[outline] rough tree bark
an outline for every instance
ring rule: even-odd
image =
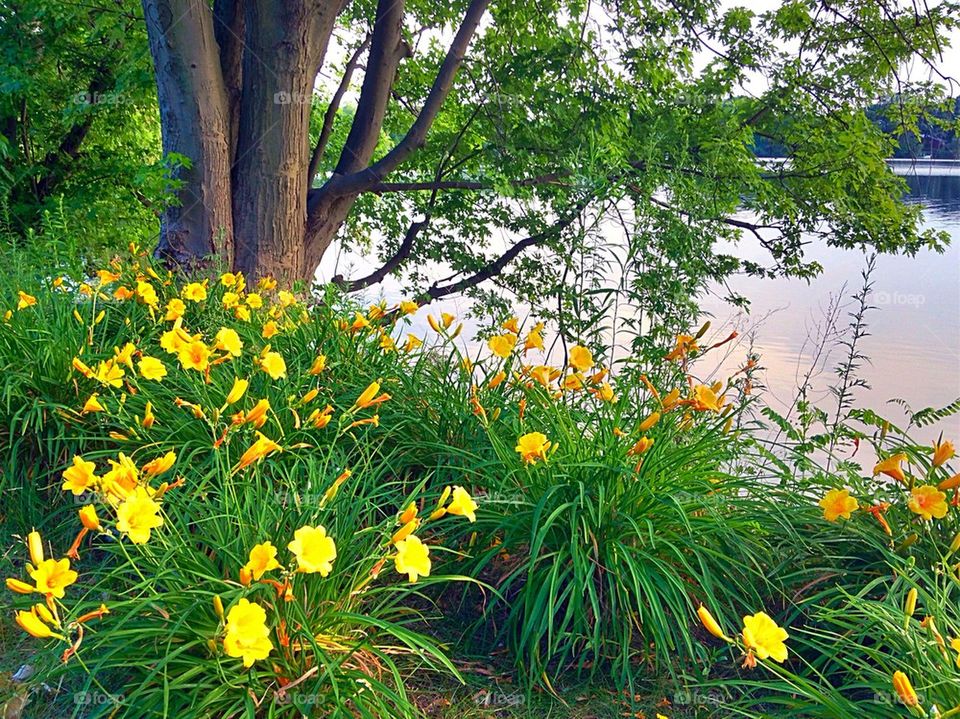
[[[370,35],[365,72],[353,124],[332,177],[320,188],[310,187],[319,154],[327,149],[328,130],[312,153],[309,144],[309,122],[314,83],[345,0],[215,0],[212,9],[206,0],[142,0],[157,82],[164,152],[188,156],[192,167],[178,170],[178,203],[163,213],[158,253],[179,263],[191,263],[215,253],[248,276],[270,275],[285,280],[310,280],[360,194],[370,191],[426,141],[427,133],[447,95],[489,0],[472,0],[424,105],[406,136],[382,159],[371,165],[398,68],[411,51],[403,36],[404,0],[379,0]],[[337,91],[328,114],[335,113],[344,92]],[[348,64],[348,74],[357,66],[360,49]]]
[[[231,205],[228,103],[210,9],[205,0],[143,0],[144,13],[157,82],[164,154],[176,153],[189,159],[191,167],[177,167],[172,178],[182,184],[176,193],[176,202],[166,209],[161,218],[161,234],[157,253],[178,263],[189,264],[216,252],[230,258],[233,229]]]

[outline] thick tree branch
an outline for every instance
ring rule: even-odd
[[[416,239],[420,232],[428,226],[431,218],[429,214],[422,220],[412,223],[408,229],[396,253],[392,256],[379,268],[373,272],[361,278],[354,280],[346,280],[339,276],[333,278],[333,282],[349,293],[358,291],[382,281],[408,259],[413,249]]]
[[[427,133],[452,87],[455,75],[463,61],[467,50],[490,0],[472,0],[456,35],[440,68],[422,109],[404,138],[384,157],[369,167],[348,175],[336,175],[317,193],[343,196],[360,193],[382,181],[385,177],[425,143]]]
[[[214,0],[214,36],[219,48],[220,63],[225,89],[227,93],[230,132],[229,143],[231,164],[235,156],[239,123],[239,109],[242,81],[242,65],[244,48],[245,18],[244,0]]]
[[[320,134],[312,155],[308,170],[308,190],[312,188],[319,164],[327,146],[342,99],[349,87],[354,72],[363,53],[370,43],[372,37],[368,34],[357,48],[346,65],[339,85],[332,98],[325,113]]]
[[[367,166],[379,140],[380,132],[399,63],[403,57],[409,56],[410,49],[402,38],[404,10],[403,0],[378,0],[372,38],[359,100],[349,134],[343,148],[335,171],[335,175],[348,175]]]
[[[574,223],[586,207],[587,201],[578,204],[571,213],[545,230],[517,242],[499,257],[489,263],[473,274],[457,282],[444,286],[433,285],[415,299],[419,304],[423,305],[452,294],[457,294],[497,276],[526,249],[540,245],[555,237],[565,229]]]
[[[457,180],[436,180],[432,181],[412,182],[381,182],[371,187],[368,191],[377,194],[382,194],[396,192],[447,190],[485,190],[495,188],[493,183],[481,181]],[[560,180],[571,175],[569,171],[549,173],[534,177],[521,179],[511,182],[512,185],[519,187],[560,184]]]

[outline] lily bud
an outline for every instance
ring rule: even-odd
[[[905,603],[904,612],[908,619],[914,615],[916,608],[918,593],[916,588],[911,588],[908,593]]]
[[[14,578],[6,578],[6,587],[15,593],[20,594],[30,594],[37,590],[34,586]]]
[[[893,675],[892,680],[894,688],[904,705],[911,707],[915,707],[919,705],[919,699],[908,677],[901,671],[896,671]]]
[[[27,539],[28,548],[31,561],[35,566],[38,566],[44,562],[44,555],[41,536],[36,530],[30,532]]]
[[[706,607],[702,603],[696,612],[704,627],[714,636],[727,642],[733,641],[723,632],[721,627]]]

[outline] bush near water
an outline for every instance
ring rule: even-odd
[[[960,716],[960,513],[953,445],[943,437],[931,447],[912,441],[916,429],[958,411],[957,403],[911,415],[907,427],[854,407],[840,426],[808,406],[796,423],[762,407],[752,395],[755,358],[720,382],[698,378],[697,360],[726,341],[704,328],[680,335],[658,361],[613,363],[604,348],[569,344],[559,363],[547,353],[546,327],[512,317],[485,343],[464,344],[458,318],[430,315],[427,334],[412,332],[411,317],[429,312],[412,302],[355,307],[333,292],[321,297],[240,276],[179,277],[135,249],[91,273],[18,254],[2,280],[3,519],[8,612],[2,637],[5,667],[30,666],[0,683],[5,717],[412,717],[463,714],[478,658],[487,658],[504,682],[486,686],[476,716],[574,716],[585,696],[602,696],[610,716]]]

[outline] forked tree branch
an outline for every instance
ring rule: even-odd
[[[572,224],[580,217],[589,202],[585,200],[581,202],[566,216],[548,228],[541,232],[518,241],[505,252],[473,274],[457,282],[443,286],[433,285],[415,299],[419,304],[423,305],[452,294],[457,294],[497,276],[526,249],[540,245],[555,237]]]
[[[312,187],[319,164],[326,149],[342,99],[349,87],[353,74],[359,63],[360,58],[370,43],[372,37],[368,34],[357,48],[347,63],[339,85],[332,98],[325,113],[320,134],[309,163],[308,174],[308,192]]]
[[[364,169],[344,175],[336,175],[322,188],[315,192],[337,196],[346,196],[362,193],[378,183],[425,143],[427,134],[451,89],[455,75],[462,63],[467,50],[490,0],[471,0],[459,29],[447,52],[424,104],[418,116],[403,139],[381,159]]]
[[[402,35],[404,12],[404,0],[378,0],[364,77],[354,118],[335,170],[335,176],[346,175],[364,169],[369,162],[378,142],[387,106],[395,80],[397,68],[402,58],[408,56],[411,52]]]
[[[427,227],[431,219],[428,213],[424,219],[413,223],[409,227],[396,253],[392,256],[379,268],[373,272],[361,278],[354,280],[345,280],[340,277],[334,278],[333,282],[341,287],[344,291],[349,293],[358,291],[381,282],[404,262],[408,259],[412,251],[417,237],[423,229]]]

